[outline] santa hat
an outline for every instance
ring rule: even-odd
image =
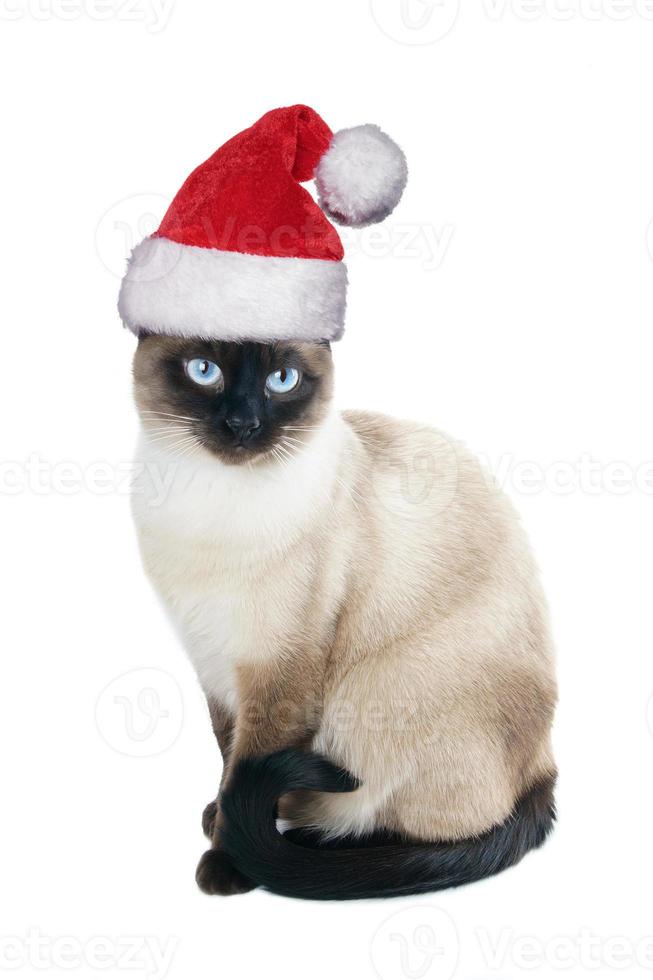
[[[408,178],[405,157],[397,145],[375,125],[365,125],[333,133],[316,112],[302,105],[272,110],[221,147],[186,179],[155,233],[141,242],[133,251],[120,291],[119,310],[123,321],[132,331],[239,341],[338,340],[343,332],[347,279],[340,237],[326,215],[343,225],[362,226],[382,220],[396,207]],[[320,207],[301,184],[315,178]]]

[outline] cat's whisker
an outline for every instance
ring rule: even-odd
[[[174,454],[180,459],[186,459],[194,455],[198,447],[194,439],[185,443],[184,443],[179,446],[175,447]]]
[[[161,446],[156,448],[168,454],[172,455],[177,456],[180,449],[183,448],[181,445],[173,445],[171,446]]]
[[[156,425],[165,426],[183,425],[184,427],[188,428],[190,424],[197,422],[197,419],[187,419],[182,417],[178,418],[173,417],[153,416],[143,417],[140,419],[142,427],[147,427]]]
[[[170,443],[180,438],[179,434],[175,433],[169,433],[165,434],[161,434],[153,436],[148,438],[148,443],[151,445],[156,446],[163,443]]]
[[[162,425],[166,424],[170,425],[179,424],[186,424],[195,422],[198,420],[178,418],[169,417],[162,417],[155,416],[151,417],[146,417],[141,419],[141,423],[144,425],[151,425],[158,424]]]
[[[166,440],[166,436],[158,436],[151,440],[152,445],[156,448],[171,452],[182,446],[195,443],[197,441],[194,436],[185,436],[181,438],[175,435],[176,441],[171,442]]]
[[[298,457],[302,451],[300,447],[293,446],[289,445],[282,441],[278,445],[290,458],[294,459]]]
[[[298,450],[294,447],[286,444],[285,440],[281,440],[277,445],[278,449],[285,453],[288,459],[294,459],[298,454]]]
[[[342,488],[349,497],[355,510],[360,513],[360,508],[359,504],[364,503],[364,498],[353,488],[347,485],[342,479],[337,476],[334,477],[336,483]]]
[[[279,466],[286,470],[287,464],[283,457],[279,451],[278,446],[272,448],[270,452],[276,460]]]
[[[281,440],[282,444],[287,445],[292,448],[298,453],[303,453],[310,448],[309,444],[303,440],[295,439],[284,435]]]
[[[285,443],[292,444],[296,445],[302,448],[306,448],[308,444],[304,439],[293,437],[283,434],[280,440],[281,443]]]
[[[151,427],[158,426],[161,428],[181,427],[185,428],[189,428],[189,424],[186,420],[170,418],[148,417],[140,420],[142,426],[149,431]]]
[[[285,449],[278,443],[275,449],[277,454],[286,462],[290,462],[292,458],[289,452]]]
[[[276,443],[275,448],[287,464],[289,464],[297,457],[298,453],[292,446],[286,446],[283,439]]]
[[[330,477],[339,485],[348,497],[357,513],[361,513],[361,505],[365,505],[365,497],[354,487],[349,485],[340,477],[336,474],[332,473],[321,461],[316,461],[319,467],[324,471],[326,480]],[[337,511],[336,501],[333,494],[327,489],[323,492],[323,497],[326,502],[330,503],[334,511]]]
[[[194,438],[184,447],[181,447],[177,454],[180,459],[189,459],[197,455],[200,447]]]
[[[147,427],[145,431],[147,435],[153,435],[165,433],[190,432],[191,431],[187,425],[169,425],[164,427],[152,428]]]
[[[275,447],[269,451],[268,457],[275,461],[282,469],[285,469],[285,463],[281,455]]]
[[[173,413],[169,413],[152,410],[144,410],[140,412],[140,416],[154,416],[160,418],[166,418],[177,419],[194,422],[196,419],[192,417],[180,415]]]
[[[146,430],[145,435],[148,440],[156,440],[162,437],[176,438],[181,435],[191,435],[190,431],[187,427],[183,427],[168,427],[156,430]]]

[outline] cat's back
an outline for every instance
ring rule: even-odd
[[[370,481],[374,486],[374,497],[388,504],[394,496],[393,509],[415,519],[431,519],[447,510],[451,519],[471,507],[478,514],[493,510],[514,516],[509,505],[491,477],[462,442],[430,425],[371,412],[352,410],[343,412],[343,418],[355,435],[365,455]]]
[[[381,545],[379,552],[388,556],[386,567],[400,568],[403,578],[415,576],[415,585],[429,580],[434,591],[456,603],[462,594],[476,594],[492,580],[511,583],[517,592],[524,586],[534,586],[537,577],[529,546],[517,515],[509,501],[488,472],[461,442],[428,425],[363,411],[345,411],[343,418],[356,437],[361,458],[359,496],[366,500],[366,509]]]

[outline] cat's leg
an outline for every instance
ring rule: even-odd
[[[260,664],[238,670],[239,706],[229,743],[221,789],[228,785],[230,775],[237,761],[245,758],[266,755],[286,747],[307,747],[318,725],[321,703],[318,697],[322,685],[323,663],[321,657],[305,655],[293,659],[293,669],[288,669],[288,663]],[[205,893],[227,895],[249,890],[255,886],[234,867],[220,849],[220,811],[218,806],[213,828],[212,847],[204,853],[197,868],[196,879],[199,886]]]
[[[209,840],[213,840],[216,820],[219,809],[219,799],[234,731],[234,718],[230,711],[215,698],[207,695],[207,700],[212,726],[223,760],[223,769],[220,784],[216,798],[206,805],[202,817],[202,828]]]
[[[213,729],[223,760],[223,769],[217,796],[205,807],[202,817],[202,827],[205,834],[212,842],[217,837],[220,820],[220,796],[224,783],[234,732],[235,718],[219,701],[207,695],[207,700]],[[239,873],[224,853],[215,844],[211,851],[211,880],[221,883],[220,894],[237,894],[252,890],[256,886],[249,879]]]

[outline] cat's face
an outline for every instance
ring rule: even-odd
[[[143,424],[151,438],[172,452],[203,448],[228,464],[249,463],[276,457],[281,461],[302,447],[325,416],[332,393],[333,368],[330,348],[325,344],[280,343],[270,344],[208,341],[147,335],[140,339],[134,359],[134,382],[135,398]]]

